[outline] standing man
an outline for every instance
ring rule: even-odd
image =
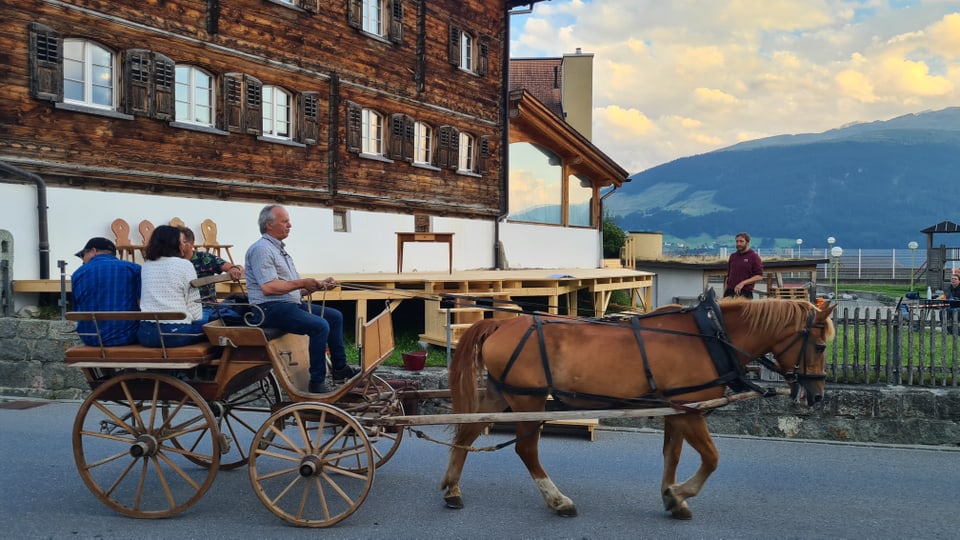
[[[72,274],[71,284],[73,311],[139,311],[139,304],[141,284],[141,267],[133,263],[117,259],[114,242],[102,237],[94,237],[89,240],[82,250],[78,251],[75,255],[83,260],[83,265]],[[78,321],[77,331],[84,344],[92,346],[116,346],[136,343],[139,321],[97,321],[96,325],[91,321]]]
[[[744,231],[736,235],[736,252],[730,255],[728,262],[728,269],[723,297],[732,297],[741,296],[749,299],[753,299],[754,284],[762,280],[763,276],[763,266],[760,256],[750,248],[750,235]]]
[[[331,276],[320,282],[313,278],[301,278],[295,267],[292,257],[286,252],[283,240],[288,237],[292,226],[288,212],[281,205],[267,205],[259,213],[258,224],[262,237],[250,246],[245,255],[246,277],[249,301],[263,310],[264,315],[263,326],[291,333],[309,336],[310,374],[309,393],[326,393],[331,390],[326,384],[326,348],[330,350],[334,382],[338,383],[351,378],[360,373],[359,369],[347,365],[343,334],[343,317],[341,312],[328,306],[312,306],[302,301],[302,296],[321,290],[331,290],[339,285]]]

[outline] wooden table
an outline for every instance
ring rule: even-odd
[[[448,243],[449,260],[448,272],[452,274],[453,244],[453,237],[454,233],[428,232],[397,232],[397,274],[402,273],[403,250],[405,242],[425,242]]]

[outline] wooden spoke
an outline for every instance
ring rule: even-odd
[[[382,417],[403,416],[404,410],[396,392],[387,381],[376,375],[372,375],[358,383],[354,388],[339,404],[364,426],[364,430],[373,450],[376,468],[384,464],[395,454],[404,435],[404,428],[387,428],[364,422],[368,420],[375,420]],[[358,443],[354,438],[355,432],[349,431],[342,440],[344,448],[357,447]],[[353,470],[362,470],[366,465],[358,460]]]

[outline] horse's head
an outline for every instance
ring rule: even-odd
[[[825,353],[827,341],[833,339],[835,331],[830,316],[836,306],[826,302],[822,308],[811,307],[807,315],[806,324],[799,332],[789,335],[773,347],[775,370],[780,373],[789,384],[791,398],[798,400],[805,397],[807,405],[811,406],[822,401],[824,394],[826,371]]]

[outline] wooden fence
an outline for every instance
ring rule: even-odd
[[[832,315],[838,334],[826,351],[828,381],[849,384],[911,385],[932,387],[959,386],[960,380],[960,313],[937,309],[905,309],[899,311],[884,307],[874,308],[840,308]]]

